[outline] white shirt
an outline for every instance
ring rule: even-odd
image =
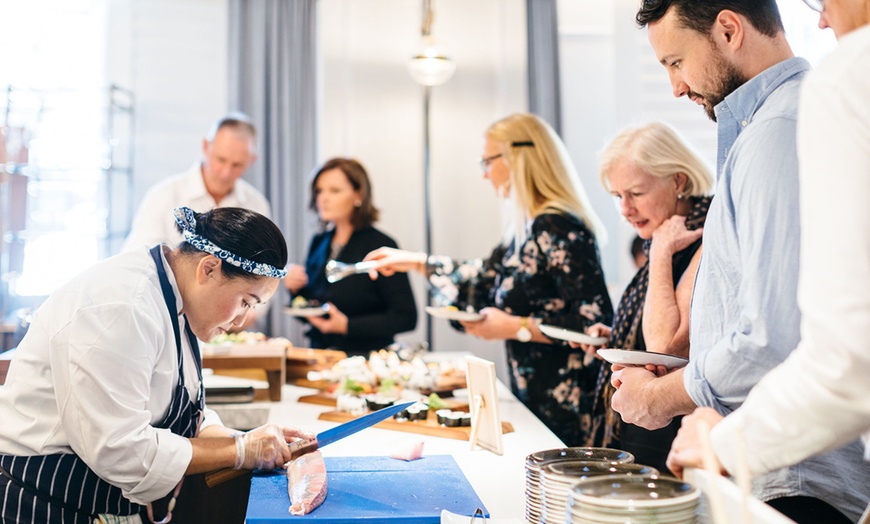
[[[232,191],[217,203],[207,190],[202,177],[201,165],[198,161],[189,170],[162,181],[150,188],[140,204],[131,226],[131,230],[122,247],[122,251],[144,247],[152,247],[159,243],[165,243],[173,247],[182,241],[182,235],[176,231],[176,223],[172,214],[173,209],[180,206],[186,206],[198,212],[205,212],[218,207],[241,207],[270,217],[270,206],[266,198],[249,183],[241,179],[237,180]]]
[[[850,442],[870,428],[870,248],[870,25],[843,36],[837,50],[805,80],[801,97],[798,130],[801,195],[801,261],[798,300],[802,313],[801,342],[788,359],[761,380],[741,407],[713,429],[712,438],[715,451],[728,471],[736,471],[737,459],[733,445],[741,431],[746,442],[750,472],[757,474],[792,464]]]
[[[0,390],[0,453],[22,456],[75,453],[100,477],[123,490],[124,497],[141,504],[151,502],[171,491],[185,473],[193,454],[190,440],[152,426],[165,416],[177,383],[177,350],[170,315],[165,305],[154,261],[145,249],[121,254],[96,264],[53,293],[36,312],[28,332],[15,353],[5,385]],[[184,334],[184,319],[180,315],[186,386],[195,400],[199,384],[188,338]],[[164,265],[181,311],[182,301],[172,272],[164,258]],[[208,410],[202,427],[221,423],[217,415]]]

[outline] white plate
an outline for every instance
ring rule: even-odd
[[[613,364],[617,364],[627,366],[644,366],[650,364],[658,366],[663,366],[670,370],[683,367],[687,365],[689,361],[685,358],[677,356],[653,352],[631,350],[611,349],[599,349],[597,352],[603,359]]]
[[[447,307],[437,307],[427,306],[425,309],[427,313],[434,317],[451,320],[473,322],[482,320],[485,317],[479,313],[459,310]]]
[[[605,337],[596,337],[554,326],[541,324],[538,327],[543,334],[552,338],[578,343],[593,345],[600,345],[604,344],[609,340]]]
[[[308,317],[323,316],[327,314],[329,308],[324,306],[310,307],[285,307],[284,312],[289,315],[299,317]]]

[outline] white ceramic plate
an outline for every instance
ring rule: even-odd
[[[427,306],[425,309],[427,313],[434,317],[458,321],[476,322],[481,320],[485,317],[479,313],[459,310],[447,307],[437,307]]]
[[[687,365],[689,361],[685,358],[677,356],[653,352],[615,349],[600,349],[596,352],[604,359],[612,364],[617,364],[627,366],[644,366],[650,364],[658,366],[663,366],[670,370],[683,367]]]
[[[538,327],[543,334],[552,338],[578,343],[593,345],[600,345],[604,344],[609,340],[605,337],[595,337],[582,333],[565,329],[559,327],[541,324]]]
[[[323,316],[327,314],[328,308],[324,306],[319,306],[315,307],[285,307],[284,312],[289,315],[299,317],[308,317]]]

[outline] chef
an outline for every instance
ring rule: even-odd
[[[188,208],[176,208],[173,214],[184,239],[175,249],[162,245],[121,254],[96,264],[53,293],[40,308],[14,356],[5,385],[0,390],[0,523],[34,523],[153,522],[165,517],[153,513],[150,503],[173,493],[166,519],[170,519],[184,476],[225,468],[247,469],[280,467],[290,459],[287,442],[311,436],[296,429],[267,425],[243,434],[222,426],[218,415],[205,408],[197,338],[207,341],[243,323],[252,309],[271,298],[285,272],[287,246],[279,229],[263,215],[239,208],[219,208],[200,215]],[[57,253],[59,263],[76,253]]]

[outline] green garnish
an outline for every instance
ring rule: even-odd
[[[437,394],[433,392],[428,396],[429,404],[429,408],[436,410],[441,409],[445,409],[450,406],[443,400]]]

